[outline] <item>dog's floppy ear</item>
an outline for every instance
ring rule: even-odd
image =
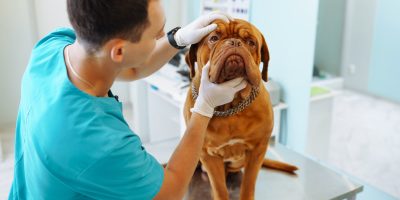
[[[190,48],[188,53],[187,54],[186,53],[185,60],[190,69],[190,78],[192,79],[195,75],[195,63],[197,60],[197,54],[198,44],[192,44]]]
[[[270,57],[269,54],[269,50],[267,44],[263,35],[262,34],[262,39],[261,56],[261,60],[263,63],[262,75],[262,79],[266,82],[268,81],[268,66]]]

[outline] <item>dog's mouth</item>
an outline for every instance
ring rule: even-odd
[[[245,66],[243,58],[239,55],[235,54],[231,55],[229,55],[226,59],[224,63],[224,65],[221,69],[218,77],[216,83],[220,83],[228,81],[238,77],[242,77],[245,76],[246,73]]]
[[[243,77],[246,78],[246,62],[243,56],[239,53],[235,51],[234,51],[230,53],[227,53],[221,56],[212,68],[210,72],[210,81],[214,83],[219,84],[239,77]]]

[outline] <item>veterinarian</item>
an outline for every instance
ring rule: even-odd
[[[131,81],[140,79],[150,75],[159,69],[175,55],[179,49],[199,41],[207,34],[216,28],[216,24],[209,24],[217,18],[228,22],[232,19],[223,13],[213,13],[201,17],[181,29],[177,28],[164,35],[165,16],[160,0],[67,0],[67,10],[73,29],[59,29],[46,36],[37,43],[32,52],[31,58],[22,80],[21,99],[17,121],[15,151],[15,171],[13,184],[8,199],[163,199],[182,199],[195,169],[203,142],[206,128],[216,106],[231,102],[235,93],[245,87],[246,82],[239,78],[221,85],[215,85],[208,80],[208,68],[204,69],[198,100],[192,109],[193,115],[190,120],[185,134],[165,169],[143,148],[140,138],[130,129],[122,114],[122,105],[109,89],[116,79]]]

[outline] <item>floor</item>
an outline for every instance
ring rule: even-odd
[[[340,95],[335,98],[334,103],[332,129],[330,151],[330,162],[338,168],[364,181],[377,188],[400,199],[400,104],[397,104],[377,98],[346,90],[344,90]]]
[[[400,180],[396,179],[400,177],[400,105],[377,98],[368,96],[351,91],[344,91],[335,98],[334,105],[333,128],[330,149],[330,163],[339,169],[344,171],[358,178],[383,191],[400,198]],[[0,141],[2,145],[3,153],[3,160],[0,164],[0,200],[7,199],[9,189],[11,184],[13,173],[13,143],[14,137],[12,128],[0,128]]]
[[[0,200],[4,200],[7,199],[13,177],[13,172],[14,156],[13,152],[14,146],[14,129],[12,128],[0,128],[0,140],[1,144],[0,146],[2,151],[2,155],[0,155],[1,160],[0,161]]]

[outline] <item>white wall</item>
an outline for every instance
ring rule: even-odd
[[[343,48],[342,74],[344,78],[344,83],[345,87],[363,92],[368,92],[368,84],[369,68],[371,59],[375,14],[376,4],[376,0],[348,0],[347,5],[345,23],[345,29]]]
[[[306,147],[310,93],[310,89],[314,59],[318,8],[319,0],[303,1],[281,0],[278,1],[274,0],[256,0],[252,1],[251,22],[257,26],[262,31],[269,46],[270,53],[269,76],[280,83],[283,89],[283,93],[282,100],[288,104],[287,112],[284,116],[282,131],[283,142],[292,148],[303,153]]]
[[[16,119],[20,96],[20,83],[22,75],[28,62],[31,50],[36,40],[36,31],[33,19],[32,4],[31,0],[1,0],[0,3],[0,73],[0,89],[1,93],[0,108],[0,126],[14,124]]]
[[[68,18],[66,7],[66,1],[52,0],[34,0],[34,9],[36,17],[38,34],[41,39],[43,37],[56,28],[61,27],[70,27],[70,24]]]
[[[314,64],[321,70],[328,72],[333,75],[340,76],[341,74],[342,47],[343,41],[343,35],[345,12],[345,8],[346,0],[319,0],[318,22],[316,44]]]
[[[185,0],[163,0],[162,3],[165,13],[166,19],[166,23],[165,30],[166,32],[177,26],[182,26],[186,24],[187,20],[187,16],[184,8],[186,8],[188,2]]]
[[[400,52],[400,17],[399,13],[400,7],[400,1],[385,0],[377,1],[375,22],[374,25],[374,33],[372,44],[372,52],[371,65],[369,66],[368,91],[372,94],[393,101],[400,103],[400,81],[399,77],[400,73],[400,62],[399,58]]]

